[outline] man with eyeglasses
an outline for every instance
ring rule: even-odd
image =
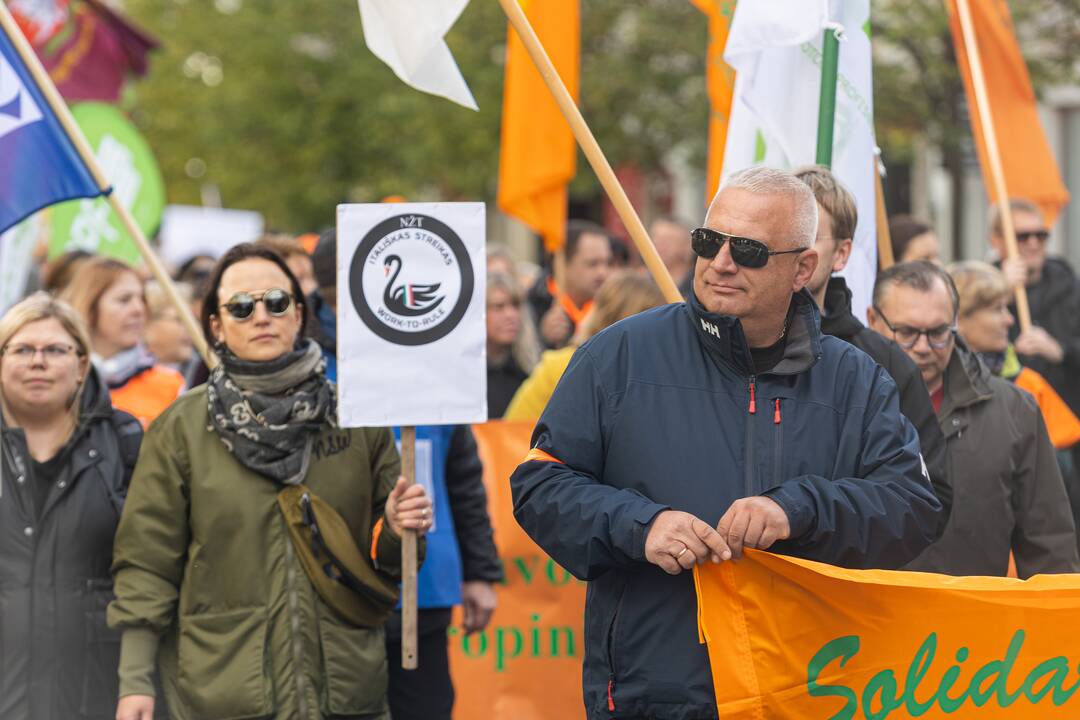
[[[739,560],[744,548],[766,549],[848,567],[898,567],[912,560],[936,535],[941,506],[927,479],[915,431],[899,411],[897,387],[887,373],[852,345],[821,334],[817,306],[805,287],[819,260],[813,245],[818,210],[811,191],[789,172],[757,167],[729,176],[710,207],[704,225],[690,234],[696,258],[692,298],[630,317],[600,333],[578,349],[534,431],[531,451],[511,478],[516,520],[559,564],[589,583],[585,613],[584,696],[588,718],[713,718],[717,713],[706,649],[698,643],[695,589],[689,570],[700,563]]]
[[[956,333],[958,296],[951,278],[941,267],[923,261],[897,264],[878,275],[872,307],[868,313],[871,328],[901,345],[922,372],[946,440],[949,474],[953,490],[952,512],[942,537],[905,569],[959,575],[1005,576],[1012,550],[1021,579],[1040,573],[1080,572],[1073,520],[1064,484],[1040,409],[1031,396],[1005,380],[992,375]]]
[[[1023,364],[1043,375],[1074,413],[1080,414],[1080,285],[1072,268],[1062,257],[1048,257],[1047,245],[1050,234],[1039,206],[1027,200],[1014,198],[1009,204],[1016,233],[1020,258],[1016,261],[1007,260],[999,264],[1013,286],[1023,285],[1027,292],[1033,326],[1028,332],[1021,332],[1015,306],[1010,306],[1017,323],[1010,329],[1010,336]],[[991,244],[1000,257],[1007,257],[1000,206],[993,206],[990,217]]]

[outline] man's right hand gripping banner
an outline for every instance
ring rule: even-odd
[[[701,633],[708,646],[720,718],[726,720],[792,718],[849,719],[956,718],[1080,719],[1080,575],[1038,576],[1027,581],[1002,578],[956,578],[920,573],[846,570],[807,561],[751,551],[740,562],[701,566],[696,572]]]

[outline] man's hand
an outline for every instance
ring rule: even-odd
[[[154,712],[155,700],[154,696],[136,695],[131,695],[120,698],[116,713],[116,720],[152,720]]]
[[[466,635],[481,631],[487,626],[497,605],[496,594],[492,583],[481,581],[467,581],[462,584],[463,606],[463,629]]]
[[[430,498],[426,495],[423,486],[416,484],[406,486],[404,477],[399,477],[398,481],[387,500],[384,512],[385,520],[394,533],[400,536],[404,530],[414,530],[421,534],[425,534],[432,524],[432,507]]]
[[[539,330],[542,338],[549,347],[561,347],[568,341],[574,328],[571,320],[566,312],[554,302],[551,307],[542,317],[539,324]]]
[[[1042,357],[1054,364],[1060,364],[1064,358],[1064,351],[1061,345],[1048,333],[1042,327],[1032,326],[1028,331],[1020,334],[1016,339],[1015,346],[1018,353],[1025,355]]]
[[[657,565],[670,574],[676,575],[710,559],[717,563],[730,559],[732,554],[722,536],[707,523],[686,512],[668,510],[658,514],[653,522],[645,542],[645,557],[648,562]]]
[[[1007,258],[1002,261],[1002,271],[1006,278],[1009,288],[1014,290],[1017,288],[1025,287],[1028,273],[1026,263],[1020,258]]]
[[[735,559],[741,558],[744,547],[766,550],[777,540],[786,539],[790,536],[790,524],[786,513],[777,503],[768,497],[758,496],[740,499],[734,502],[718,523],[717,531],[727,543]]]

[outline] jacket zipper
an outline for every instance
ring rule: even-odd
[[[613,617],[609,627],[607,642],[609,665],[609,679],[607,689],[607,694],[608,708],[609,712],[615,712],[614,694],[616,677],[615,673],[614,652],[614,640],[618,622],[626,590],[626,585],[624,584],[620,592]]]
[[[745,466],[745,480],[744,497],[754,496],[753,447],[753,417],[756,413],[756,376],[751,375],[749,379],[749,399],[746,435]]]
[[[779,485],[783,480],[781,475],[782,465],[782,445],[783,433],[782,429],[781,402],[781,398],[774,398],[774,416],[773,420],[776,428],[776,434],[774,456],[774,475],[773,480],[774,484]]]
[[[297,696],[297,707],[300,717],[307,717],[307,701],[303,676],[304,665],[303,652],[299,635],[299,601],[296,586],[295,554],[290,537],[286,537],[285,545],[287,566],[286,573],[286,579],[288,587],[289,622],[290,641],[295,669],[294,673]]]

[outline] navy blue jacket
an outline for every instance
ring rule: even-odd
[[[690,512],[715,526],[735,499],[764,494],[776,501],[790,517],[791,538],[774,544],[773,551],[854,568],[898,568],[917,556],[934,538],[941,508],[925,474],[916,432],[899,411],[897,387],[885,371],[852,345],[821,334],[817,306],[805,291],[796,296],[783,359],[772,371],[756,376],[739,321],[705,312],[696,301],[661,307],[618,323],[579,348],[534,431],[532,446],[551,457],[524,462],[511,477],[516,519],[531,537],[559,563],[588,584],[585,620],[584,696],[588,717],[716,718],[716,709],[706,650],[698,642],[695,593],[691,573],[672,576],[644,560],[645,539],[655,515],[668,508]],[[793,633],[811,617],[791,617]]]

